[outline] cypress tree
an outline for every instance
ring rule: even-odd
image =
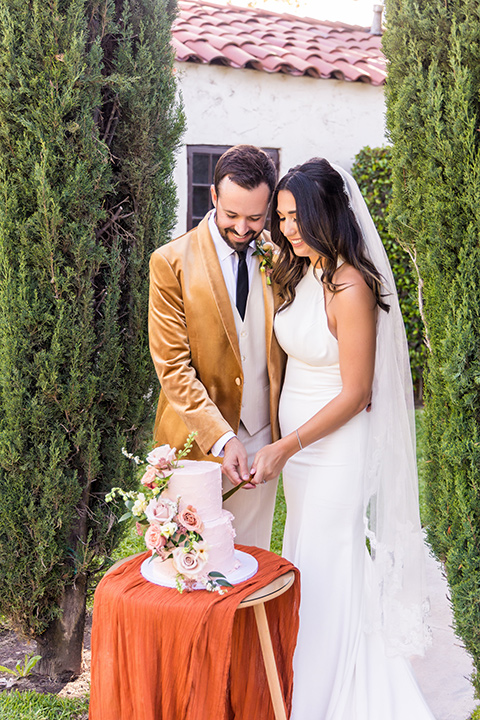
[[[129,488],[135,481],[129,465],[121,456],[122,445],[137,453],[150,429],[156,381],[147,345],[148,254],[169,236],[174,220],[173,154],[182,131],[183,119],[176,95],[170,34],[176,8],[174,0],[0,0],[0,610],[21,630],[38,641],[42,672],[55,675],[80,671],[87,587],[120,536],[103,497],[114,484]]]
[[[437,556],[444,562],[451,590],[455,627],[473,658],[476,669],[474,682],[479,693],[480,639],[480,311],[478,289],[480,285],[480,160],[479,156],[480,100],[480,8],[474,0],[427,0],[421,3],[414,0],[387,0],[387,32],[384,38],[384,48],[389,61],[387,105],[388,126],[393,144],[394,183],[392,213],[394,229],[415,255],[421,279],[428,350],[428,361],[425,382],[425,431],[428,461],[426,468],[429,540]]]
[[[400,306],[408,340],[410,363],[416,402],[421,404],[423,389],[423,371],[426,351],[423,335],[423,325],[418,306],[417,274],[407,251],[390,231],[388,220],[388,210],[392,193],[391,146],[372,148],[366,146],[356,154],[351,171],[360,188],[386,251],[392,270],[398,294]]]

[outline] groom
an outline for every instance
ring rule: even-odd
[[[265,236],[263,231],[269,203],[276,181],[275,165],[264,151],[250,145],[240,145],[229,149],[218,161],[211,190],[214,209],[191,231],[154,251],[150,263],[149,334],[151,352],[161,387],[154,432],[155,442],[181,448],[190,432],[197,431],[190,459],[223,460],[224,491],[249,477],[249,468],[258,449],[279,437],[277,410],[285,359],[273,335],[274,296],[254,252]],[[224,504],[235,516],[236,542],[269,548],[277,483],[270,482],[251,490],[241,489]]]

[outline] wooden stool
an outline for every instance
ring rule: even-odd
[[[265,603],[281,595],[289,589],[293,583],[295,578],[294,572],[290,570],[264,587],[256,591],[239,603],[238,609],[253,606],[259,637],[272,703],[276,720],[287,720],[286,708],[280,684],[267,617],[265,607]]]

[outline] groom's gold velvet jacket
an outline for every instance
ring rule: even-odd
[[[243,379],[242,367],[233,312],[215,247],[208,228],[208,215],[197,228],[161,247],[152,254],[150,264],[149,337],[151,353],[161,386],[154,433],[156,442],[181,449],[190,431],[197,431],[196,443],[189,457],[203,460],[215,442],[230,429],[237,433],[240,420]],[[270,383],[270,412],[273,440],[279,437],[277,411],[285,359],[273,333],[274,294],[262,272],[265,309],[265,337],[267,353],[267,367]]]

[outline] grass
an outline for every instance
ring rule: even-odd
[[[280,476],[277,493],[275,509],[272,530],[271,544],[270,549],[281,556],[284,529],[286,516],[286,506],[283,488],[282,479]]]
[[[0,717],[4,720],[87,720],[88,714],[88,699],[74,700],[61,698],[51,694],[38,694],[32,691],[24,692],[13,691],[9,693],[0,693]]]

